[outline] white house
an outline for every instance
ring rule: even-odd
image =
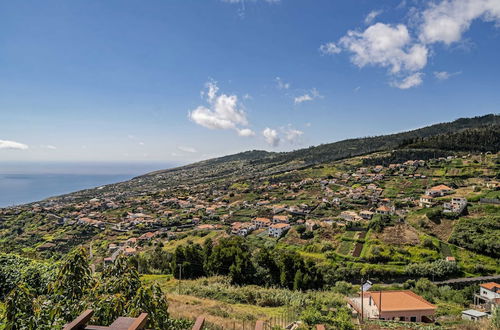
[[[257,217],[252,221],[255,227],[258,228],[268,227],[271,223],[271,220],[268,218]]]
[[[444,209],[443,211],[446,213],[451,213],[451,212],[460,214],[464,210],[467,205],[467,199],[464,197],[453,197],[451,201],[448,203],[444,203],[443,207]]]
[[[453,189],[445,185],[441,184],[442,185],[438,185],[431,188],[426,191],[425,194],[428,195],[435,197],[436,196],[444,196],[444,195],[452,192],[453,190]]]
[[[490,283],[486,283],[480,284],[480,296],[487,298],[489,300],[500,299],[500,284],[493,282],[488,282]]]
[[[486,283],[480,284],[479,294],[475,294],[474,299],[475,300],[474,305],[480,305],[487,311],[491,311],[497,305],[497,309],[500,304],[500,284],[493,282]]]
[[[289,224],[285,223],[276,223],[278,224],[273,224],[269,226],[269,236],[277,238],[281,237],[285,232],[289,230],[291,226]]]
[[[434,198],[432,196],[428,195],[422,195],[420,198],[419,203],[420,207],[430,207],[434,204],[433,203]]]

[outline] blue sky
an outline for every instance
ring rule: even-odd
[[[47,1],[1,1],[0,6],[0,162],[104,162],[183,163],[253,149],[284,151],[355,137],[391,133],[458,118],[500,112],[500,2],[496,0],[400,1],[263,0],[143,1],[113,0]]]

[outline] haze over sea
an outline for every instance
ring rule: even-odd
[[[124,181],[145,173],[160,169],[168,168],[174,166],[171,164],[121,164],[105,163],[101,164],[93,163],[82,164],[70,163],[46,163],[42,164],[28,163],[2,163],[0,166],[0,207],[5,207],[38,201],[50,197],[113,183]]]

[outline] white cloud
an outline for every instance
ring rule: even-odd
[[[56,150],[57,148],[56,146],[52,145],[42,145],[41,147],[45,149]]]
[[[178,146],[177,149],[184,152],[191,153],[195,153],[198,151],[195,148],[187,146]]]
[[[242,129],[239,129],[238,131],[238,135],[241,136],[245,137],[254,136],[255,134],[255,132],[250,129],[246,128]]]
[[[448,45],[452,43],[460,41],[464,32],[468,30],[473,20],[480,18],[486,21],[495,21],[500,24],[500,1],[496,0],[444,0],[439,3],[430,3],[429,7],[421,13],[421,22],[419,38],[422,42],[427,43],[443,42]]]
[[[400,89],[407,89],[421,85],[423,81],[422,79],[423,73],[419,72],[417,72],[405,78],[400,81],[393,81],[390,86],[396,87]]]
[[[446,80],[454,76],[461,74],[461,71],[452,73],[444,71],[435,71],[434,74],[435,78],[442,81]]]
[[[264,137],[267,143],[274,147],[278,146],[280,142],[280,137],[279,139],[278,132],[274,129],[272,129],[268,127],[263,130],[262,134]]]
[[[202,96],[206,96],[206,100],[209,106],[199,106],[188,113],[188,117],[194,122],[204,127],[211,129],[232,129],[237,131],[241,130],[241,126],[247,126],[248,122],[245,111],[243,110],[242,106],[238,101],[238,97],[234,95],[218,94],[219,89],[214,81],[206,83],[207,92],[202,92]]]
[[[382,10],[372,10],[365,18],[364,23],[367,25],[371,24],[377,16],[379,16],[382,12]]]
[[[277,84],[277,88],[280,89],[289,89],[291,85],[289,84],[291,83],[285,83],[280,77],[276,77],[275,80]]]
[[[311,101],[318,98],[322,97],[319,93],[314,87],[311,91],[305,94],[294,98],[294,102],[295,104],[299,104],[307,101]]]
[[[382,23],[376,23],[362,32],[354,31],[348,31],[347,35],[340,39],[340,44],[353,53],[351,60],[357,66],[362,67],[369,65],[377,65],[389,68],[390,72],[394,74],[403,70],[408,71],[416,71],[421,69],[426,65],[428,52],[427,48],[421,44],[411,44],[411,40],[409,32],[406,26],[402,24],[394,26]]]
[[[320,52],[325,55],[332,55],[340,53],[343,50],[333,42],[328,42],[328,43],[321,45],[319,49]]]
[[[21,143],[13,141],[5,140],[0,140],[0,149],[22,150],[26,150],[29,148],[28,145]]]
[[[285,134],[285,138],[288,142],[293,144],[297,142],[299,138],[303,135],[304,132],[290,127],[286,129],[284,133]]]
[[[336,43],[332,43],[332,51],[327,53],[338,53],[343,50],[351,53],[351,61],[357,66],[361,68],[369,65],[387,68],[392,79],[401,80],[398,82],[392,82],[391,86],[398,87],[403,86],[407,88],[420,85],[423,81],[420,72],[426,67],[431,50],[432,45],[436,43],[443,43],[447,45],[461,41],[463,34],[467,31],[474,20],[478,19],[493,22],[500,27],[500,0],[441,0],[439,1],[429,1],[422,10],[412,6],[408,11],[408,24],[397,24],[375,23],[364,30],[350,30]],[[372,10],[365,19],[365,24],[370,24],[380,12]],[[445,73],[435,74],[437,79],[444,80],[450,78]],[[325,53],[328,49],[326,44],[320,47]],[[397,8],[402,9],[407,1],[403,1]],[[406,77],[402,81],[400,77]]]

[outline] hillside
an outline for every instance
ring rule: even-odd
[[[451,122],[437,124],[406,132],[380,136],[350,139],[289,152],[278,153],[255,150],[203,161],[180,167],[152,172],[125,182],[65,195],[52,200],[70,201],[85,198],[110,195],[121,195],[125,196],[155,191],[176,186],[207,183],[244,178],[260,177],[308,167],[313,165],[371,153],[381,151],[389,151],[403,146],[408,146],[409,141],[417,141],[417,139],[429,141],[427,146],[420,145],[418,149],[428,149],[432,143],[429,138],[463,132],[472,129],[481,129],[493,132],[497,138],[482,149],[493,152],[499,148],[498,131],[491,128],[500,126],[500,115],[489,114],[484,116],[471,118],[461,118]],[[450,148],[438,149],[438,155],[445,156]],[[425,158],[429,158],[436,155],[436,151],[424,153]]]
[[[251,151],[204,161],[177,168],[153,172],[124,182],[52,198],[39,202],[0,210],[0,297],[5,296],[21,280],[34,287],[43,295],[55,276],[55,266],[79,245],[92,250],[90,261],[98,273],[106,274],[107,264],[119,267],[122,256],[126,256],[146,284],[157,283],[167,294],[172,315],[185,320],[202,313],[217,326],[241,327],[260,319],[302,320],[311,325],[319,319],[331,325],[350,321],[344,300],[356,293],[360,279],[368,277],[381,288],[409,289],[436,304],[440,322],[461,327],[460,312],[472,302],[472,292],[478,291],[475,285],[460,289],[439,286],[430,282],[456,278],[499,275],[500,225],[500,150],[498,134],[498,116],[491,115],[435,125],[409,132],[377,137],[353,139],[286,153]],[[333,309],[341,314],[329,313]]]

